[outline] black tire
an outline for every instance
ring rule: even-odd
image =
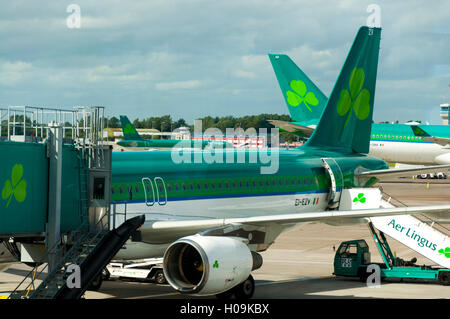
[[[439,273],[439,278],[438,276],[439,283],[443,285],[448,286],[450,285],[450,272],[446,271],[443,271]]]
[[[93,291],[97,291],[99,290],[101,286],[103,281],[103,277],[101,273],[90,283],[90,284],[87,290]]]
[[[253,278],[251,274],[245,281],[233,288],[236,299],[240,300],[244,300],[251,299],[254,293],[255,289],[255,283]]]
[[[159,285],[164,284],[167,282],[165,277],[164,274],[163,270],[159,270],[155,272],[154,279],[155,283]]]
[[[370,274],[367,272],[367,268],[365,267],[360,267],[358,270],[358,276],[361,282],[366,283],[368,278]]]
[[[102,270],[102,279],[106,281],[110,279],[110,273],[107,268],[106,268]]]

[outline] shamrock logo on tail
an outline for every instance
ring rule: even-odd
[[[127,134],[135,134],[136,132],[134,128],[132,127],[130,123],[127,123],[124,129],[124,133]]]
[[[292,90],[287,90],[286,95],[288,104],[294,107],[298,106],[299,104],[304,103],[310,112],[312,112],[310,105],[314,106],[318,105],[319,101],[313,92],[307,92],[307,88],[304,82],[300,80],[293,80],[289,83]]]
[[[366,202],[366,198],[365,198],[363,193],[359,193],[358,196],[353,199],[353,202],[359,202],[364,203]]]
[[[11,174],[11,180],[6,180],[3,187],[2,192],[2,199],[4,200],[9,199],[6,205],[7,209],[13,197],[15,198],[17,202],[23,202],[26,197],[26,190],[27,184],[25,180],[21,180],[23,175],[23,166],[20,164],[14,164]]]
[[[341,91],[339,99],[337,103],[337,112],[340,116],[344,116],[348,114],[344,127],[346,127],[351,115],[353,111],[359,120],[365,120],[369,115],[370,111],[370,107],[369,103],[370,99],[370,92],[366,89],[362,89],[365,80],[365,76],[363,68],[356,68],[356,67],[352,70],[349,82],[349,91],[345,89]]]
[[[445,254],[443,255],[447,258],[450,258],[450,247],[446,247],[445,249],[440,249],[438,252],[441,254]]]

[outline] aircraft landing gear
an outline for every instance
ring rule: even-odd
[[[246,300],[252,298],[253,295],[255,290],[255,283],[253,278],[251,274],[246,280],[235,287],[229,290],[222,293],[215,295],[219,299],[231,299],[234,295],[235,299],[242,300]]]

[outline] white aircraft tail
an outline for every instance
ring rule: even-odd
[[[442,230],[435,226],[439,225],[431,220],[427,221],[425,216],[419,215],[399,215],[395,216],[373,217],[370,219],[374,227],[427,258],[439,265],[446,268],[450,268],[450,242],[448,229],[442,226]],[[381,205],[386,208],[395,206],[387,201],[383,200]]]

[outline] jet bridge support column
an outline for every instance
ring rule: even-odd
[[[62,154],[63,138],[62,127],[58,124],[53,122],[49,124],[47,146],[47,155],[49,158],[49,181],[48,204],[48,215],[46,243],[46,247],[49,254],[49,271],[51,272],[57,264],[60,257],[57,249],[57,246],[60,240],[61,230],[61,192],[62,170]]]

